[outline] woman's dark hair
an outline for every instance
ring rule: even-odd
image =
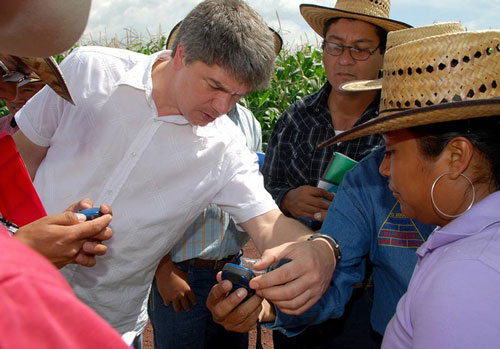
[[[386,30],[376,25],[371,24],[375,26],[376,30],[376,35],[378,36],[379,40],[379,50],[381,54],[384,54],[386,49],[387,38],[387,34],[388,34]],[[331,25],[336,22],[343,18],[330,18],[325,24],[323,28],[323,37],[325,37],[328,30]],[[324,43],[323,41],[322,48],[323,50],[324,48]],[[354,20],[356,19],[348,18],[344,18],[347,19]]]
[[[419,149],[422,154],[430,159],[436,158],[444,149],[451,140],[456,137],[463,137],[469,139],[473,145],[485,158],[489,163],[492,177],[482,179],[487,182],[491,180],[495,190],[500,189],[500,115],[497,116],[476,118],[446,122],[414,127],[409,129],[417,138],[417,142]]]

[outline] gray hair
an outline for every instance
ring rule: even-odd
[[[253,90],[262,89],[268,86],[274,68],[275,52],[273,35],[260,15],[255,12],[248,4],[241,0],[206,0],[197,5],[184,19],[175,38],[172,48],[172,56],[174,56],[178,44],[182,43],[185,54],[186,63],[200,61],[208,65],[217,65],[221,67],[238,81],[247,85]]]

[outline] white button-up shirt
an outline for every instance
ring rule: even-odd
[[[114,233],[105,256],[99,258],[96,266],[92,268],[70,265],[62,270],[78,297],[93,308],[121,333],[132,330],[142,331],[147,321],[147,295],[157,264],[178,240],[189,225],[209,203],[215,203],[230,214],[238,224],[276,208],[274,201],[264,189],[255,154],[250,153],[237,126],[224,115],[205,127],[193,126],[182,116],[158,116],[152,97],[151,67],[159,59],[168,59],[169,53],[164,51],[152,56],[117,49],[86,47],[78,49],[63,62],[61,67],[76,105],[72,106],[47,88],[32,98],[16,116],[20,128],[31,141],[49,149],[36,174],[34,184],[47,211],[51,214],[60,212],[72,203],[86,197],[93,199],[96,206],[103,203],[112,205],[114,214],[111,226]]]

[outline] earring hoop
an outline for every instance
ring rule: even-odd
[[[437,183],[440,179],[446,175],[452,173],[450,172],[446,172],[436,178],[431,188],[431,199],[433,206],[439,214],[440,214],[445,217],[450,218],[456,218],[462,215],[468,211],[470,210],[470,209],[473,205],[475,201],[475,188],[472,182],[469,177],[462,173],[460,175],[468,181],[472,188],[472,200],[468,207],[461,213],[454,215],[449,214],[445,213],[440,209],[438,207],[435,201],[434,194],[434,190]]]

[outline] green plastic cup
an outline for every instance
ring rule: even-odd
[[[358,163],[356,161],[341,153],[335,152],[334,157],[323,179],[334,184],[339,185],[343,179],[345,174],[353,167]]]

